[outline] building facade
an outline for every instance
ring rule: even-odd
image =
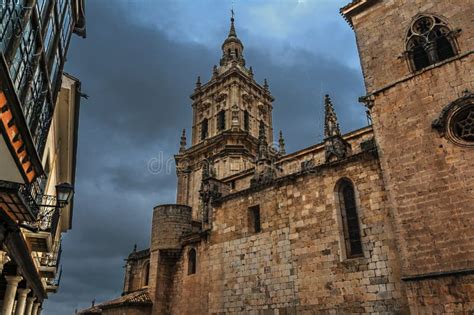
[[[60,275],[61,234],[71,228],[73,203],[72,198],[74,181],[81,84],[79,80],[63,72],[64,65],[70,40],[73,33],[85,38],[84,2],[80,0],[7,0],[0,4],[0,153],[0,304],[1,314],[39,314],[43,302],[51,292],[57,292]]]
[[[325,97],[324,141],[288,155],[281,132],[276,146],[272,145],[272,97],[266,80],[262,85],[254,81],[252,69],[246,67],[243,53],[244,47],[236,34],[233,18],[228,38],[223,42],[220,66],[215,66],[210,81],[204,84],[198,79],[192,98],[193,115],[191,147],[186,147],[186,136],[183,130],[179,153],[175,156],[178,180],[177,204],[156,206],[153,210],[150,249],[133,251],[127,259],[123,297],[83,310],[82,314],[332,314],[340,313],[389,314],[471,314],[474,310],[474,234],[472,229],[474,214],[474,122],[473,25],[467,12],[474,12],[472,1],[400,1],[354,0],[340,11],[355,31],[367,92],[360,100],[368,108],[373,125],[341,135],[331,98]]]

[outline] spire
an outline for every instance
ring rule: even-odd
[[[180,143],[180,147],[179,152],[181,153],[185,151],[186,149],[186,132],[184,128],[182,131],[182,133]]]
[[[229,32],[228,38],[231,37],[237,37],[237,36],[234,23],[235,19],[234,18],[234,12],[232,8],[231,13],[231,24]]]
[[[282,155],[286,155],[285,144],[282,132],[280,129],[279,136],[279,154]]]
[[[325,138],[327,138],[335,136],[340,136],[341,134],[336,114],[333,107],[332,102],[328,94],[327,95],[326,93],[324,103],[325,101],[325,119],[324,134]]]
[[[271,182],[275,178],[276,174],[274,167],[273,167],[266,139],[265,127],[262,121],[259,127],[259,136],[257,156],[256,165],[254,171],[254,176],[251,180],[250,186],[254,186]]]
[[[236,63],[242,66],[245,66],[245,61],[243,57],[243,53],[244,47],[242,43],[238,37],[236,32],[235,25],[234,11],[231,9],[231,23],[229,32],[227,37],[222,45],[222,50],[223,54],[220,63],[221,66],[225,66],[229,64],[229,63],[234,64]]]
[[[351,148],[350,144],[346,142],[342,136],[340,130],[336,115],[329,95],[325,95],[325,121],[324,132],[325,140],[324,138],[325,150],[326,162],[330,162],[341,159],[347,157],[350,153]]]

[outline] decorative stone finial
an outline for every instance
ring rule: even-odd
[[[326,162],[330,162],[336,160],[344,158],[349,154],[350,150],[350,145],[342,138],[336,114],[333,107],[330,97],[326,93],[324,103],[325,101],[325,119],[324,132],[325,140],[324,138],[325,150]]]
[[[327,138],[333,136],[339,136],[341,135],[339,126],[336,114],[333,107],[332,102],[328,94],[327,95],[326,93],[324,103],[325,101],[325,121],[324,132],[325,138]]]
[[[218,69],[217,65],[214,65],[213,68],[213,77],[216,77],[218,74]]]
[[[200,89],[201,87],[201,79],[199,75],[197,78],[196,85],[196,89]]]
[[[272,182],[276,175],[275,169],[273,167],[268,148],[265,132],[265,127],[262,121],[259,127],[259,142],[257,156],[256,164],[253,177],[251,180],[251,186]]]
[[[184,129],[183,128],[181,137],[180,142],[180,147],[179,152],[181,153],[185,151],[186,149],[186,130]]]
[[[249,75],[253,78],[254,75],[252,66],[250,66],[249,69]]]
[[[264,85],[263,86],[265,90],[268,90],[269,88],[268,82],[266,78],[264,80]]]
[[[286,155],[285,144],[282,132],[280,129],[279,136],[279,154],[282,155]]]
[[[268,159],[268,151],[265,131],[265,127],[263,123],[264,122],[260,122],[259,129],[259,139],[258,156],[257,158],[260,162],[260,160],[264,160]]]

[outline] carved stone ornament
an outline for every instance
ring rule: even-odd
[[[227,94],[225,93],[220,93],[222,94],[218,94],[214,96],[214,101],[216,102],[220,102],[224,101],[227,97]]]
[[[201,106],[200,104],[199,110],[203,111],[208,109],[209,107],[210,109],[211,103],[212,102],[207,101],[203,101],[205,102],[201,103]]]
[[[252,100],[252,96],[248,94],[244,94],[243,93],[242,98],[245,102],[250,103]]]

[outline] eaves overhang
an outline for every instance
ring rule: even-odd
[[[371,5],[377,2],[379,0],[354,0],[345,6],[340,9],[340,13],[349,24],[353,28],[352,17],[355,15],[361,12]]]

